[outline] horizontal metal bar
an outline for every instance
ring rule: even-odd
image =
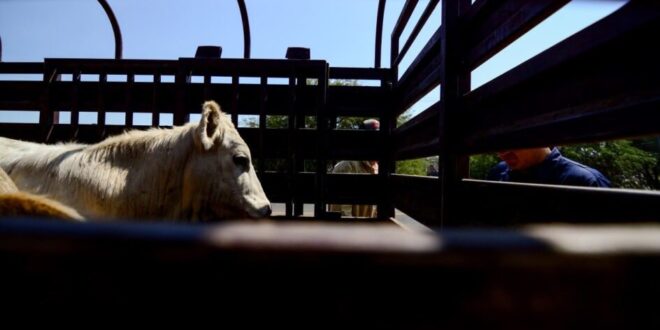
[[[344,79],[367,80],[388,80],[392,79],[391,74],[391,70],[386,68],[366,68],[344,67],[330,67],[329,71],[329,75],[330,79]]]
[[[408,38],[401,49],[395,62],[398,66],[416,39],[419,33],[426,23],[428,19],[437,5],[440,0],[430,0],[415,26],[411,32]]]
[[[479,88],[466,95],[462,121],[465,125],[464,148],[466,153],[490,151],[515,147],[546,145],[553,143],[590,141],[660,133],[660,128],[652,124],[658,121],[658,113],[654,110],[660,97],[660,83],[656,78],[660,73],[660,65],[656,60],[660,55],[660,51],[648,46],[648,40],[652,39],[660,27],[660,11],[656,4],[632,1],[618,11]]]
[[[173,60],[152,60],[132,59],[128,60],[124,59],[120,60],[108,59],[74,59],[52,58],[46,58],[44,63],[48,71],[56,69],[58,73],[71,73],[79,69],[82,73],[131,74],[160,74],[173,75],[177,73],[177,69],[179,65],[179,61]]]
[[[488,0],[486,1],[477,1],[468,11],[462,20],[466,38],[466,64],[470,70],[478,66],[512,42],[565,5],[570,0],[520,0],[498,1]]]
[[[38,62],[0,62],[0,74],[43,74],[44,70],[44,63]]]
[[[642,221],[660,221],[660,192],[646,191],[547,185],[473,180],[464,179],[462,184],[463,194],[461,209],[465,210],[461,222],[450,225],[473,225],[498,226],[550,222],[585,223],[604,223],[609,222],[626,223]]]
[[[42,81],[0,81],[0,110],[38,110],[41,103],[41,96],[44,90]]]
[[[387,192],[387,188],[384,179],[377,175],[361,174],[329,174],[326,179],[325,183],[327,191],[326,199],[330,203],[342,203],[360,205],[377,205],[384,197]]]
[[[405,28],[409,20],[417,5],[418,0],[406,0],[396,23],[393,29],[392,35],[392,39],[398,39],[401,35]]]
[[[327,62],[322,60],[293,60],[285,59],[281,60],[263,59],[220,59],[198,58],[180,58],[179,61],[182,71],[194,74],[200,74],[222,75],[231,76],[236,75],[250,77],[300,77],[325,79],[327,68]]]
[[[442,154],[440,147],[440,112],[442,111],[441,102],[437,102],[398,128],[393,131],[393,141],[394,155],[395,159],[408,159],[417,158]]]
[[[374,117],[381,118],[385,116],[387,110],[391,103],[391,91],[380,87],[356,86],[329,86],[328,90],[327,109],[328,114],[334,116],[345,116]]]
[[[442,72],[442,59],[440,53],[441,44],[440,39],[443,26],[441,26],[434,34],[416,58],[411,64],[396,84],[395,93],[399,96],[400,102],[397,106],[397,112],[400,113],[404,111],[422,97],[429,91],[439,84]]]

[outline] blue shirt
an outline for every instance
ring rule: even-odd
[[[567,185],[601,187],[610,187],[611,183],[606,177],[597,170],[564,157],[560,154],[557,148],[553,148],[551,152],[542,163],[524,170],[514,171],[509,168],[506,162],[502,161],[490,170],[487,179],[495,181],[508,181],[546,184]]]

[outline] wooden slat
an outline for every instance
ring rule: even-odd
[[[393,136],[393,149],[395,159],[411,159],[441,154],[440,145],[440,112],[442,111],[441,102],[437,102],[416,116],[394,131]]]
[[[467,95],[464,122],[466,126],[464,147],[468,153],[489,151],[508,148],[599,140],[659,133],[660,127],[654,124],[660,119],[657,109],[660,96],[660,83],[656,78],[660,73],[660,66],[657,61],[660,51],[653,47],[649,47],[648,40],[652,40],[660,27],[660,10],[657,4],[632,1],[616,12]]]
[[[440,186],[439,179],[434,177],[424,177],[401,175],[391,175],[390,182],[390,186],[393,196],[394,206],[416,220],[428,226],[439,227],[441,214],[439,192],[440,194]]]
[[[463,195],[461,207],[464,211],[462,220],[450,225],[469,225],[498,226],[548,222],[589,223],[603,223],[608,222],[625,223],[645,221],[654,222],[660,221],[660,192],[646,191],[545,185],[502,182],[494,182],[466,179],[463,183]]]
[[[511,0],[507,1],[481,0],[474,3],[463,18],[462,22],[466,39],[466,63],[469,68],[475,68],[532,28],[566,4],[570,0]]]

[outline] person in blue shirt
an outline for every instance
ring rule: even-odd
[[[543,147],[538,148],[511,150],[502,152],[498,152],[498,156],[502,161],[492,168],[487,177],[488,180],[499,181],[508,181],[532,183],[597,187],[610,187],[611,183],[604,175],[597,170],[567,158],[561,155],[557,148],[551,148]]]

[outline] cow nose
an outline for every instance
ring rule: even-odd
[[[270,205],[269,205],[262,207],[260,210],[260,212],[263,217],[267,217],[271,215],[272,211]]]

